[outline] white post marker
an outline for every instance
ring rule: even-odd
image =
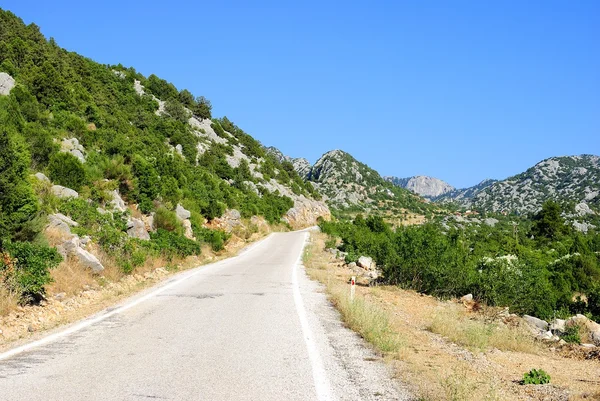
[[[354,276],[352,276],[351,280],[350,297],[351,301],[355,300],[354,299],[355,293],[356,277]]]

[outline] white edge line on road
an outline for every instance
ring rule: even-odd
[[[161,286],[155,290],[145,295],[128,302],[117,308],[106,313],[99,312],[100,314],[94,317],[85,319],[75,324],[60,332],[54,333],[40,339],[9,350],[0,354],[0,361],[10,358],[16,355],[47,344],[74,333],[82,329],[102,321],[112,316],[123,312],[171,288],[200,273],[206,272],[207,268],[213,268],[218,266],[224,262],[233,260],[240,256],[245,254],[266,242],[272,235],[272,233],[262,240],[251,245],[246,248],[237,255],[231,258],[224,259],[208,265],[198,267],[189,273],[185,274],[180,278]]]
[[[298,273],[304,251],[309,235],[305,230],[303,246],[296,262],[293,267],[292,272],[293,295],[302,330],[308,353],[312,369],[314,383],[318,401],[328,401],[333,400],[330,384],[326,374],[322,360],[315,343],[306,312],[300,291],[298,279]]]

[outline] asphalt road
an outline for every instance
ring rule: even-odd
[[[410,399],[405,391],[392,381],[387,367],[365,346],[360,338],[343,326],[336,311],[330,306],[318,285],[307,278],[302,267],[298,265],[304,244],[309,235],[305,232],[274,234],[236,257],[185,272],[121,305],[51,335],[35,346],[26,346],[10,354],[0,354],[0,400],[78,400],[395,400]]]

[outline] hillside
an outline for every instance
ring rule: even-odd
[[[474,186],[461,189],[454,189],[441,195],[436,197],[433,201],[445,202],[450,201],[454,201],[462,204],[468,201],[473,198],[483,190],[498,181],[497,180],[491,179],[486,179]]]
[[[416,176],[404,178],[389,176],[383,178],[397,186],[398,186],[409,190],[419,195],[429,199],[434,199],[455,190],[454,187],[442,180],[433,177],[425,176]]]
[[[379,173],[365,164],[358,161],[351,155],[341,150],[334,150],[324,153],[313,166],[304,158],[291,158],[282,154],[278,149],[272,147],[267,149],[269,153],[279,160],[290,163],[300,175],[313,185],[316,190],[323,195],[323,199],[333,208],[339,211],[355,211],[384,214],[397,217],[402,216],[408,212],[423,214],[435,209],[423,199],[407,190],[396,186],[382,178]]]
[[[249,236],[263,226],[284,224],[290,227],[303,227],[315,224],[317,217],[329,218],[330,212],[310,183],[303,180],[290,165],[268,155],[261,144],[225,117],[213,119],[210,101],[153,75],[145,77],[133,68],[103,65],[60,47],[53,39],[47,40],[35,24],[26,25],[12,13],[0,10],[0,228],[0,272],[18,262],[17,272],[29,272],[34,278],[19,273],[8,289],[31,299],[39,297],[50,278],[47,268],[73,260],[97,272],[102,271],[107,263],[116,265],[126,274],[154,258],[174,259],[199,254],[204,243],[219,251],[232,235]]]
[[[576,204],[580,210],[589,206],[596,207],[600,190],[600,157],[592,155],[555,157],[543,160],[522,173],[498,182],[489,183],[482,189],[469,189],[455,196],[451,192],[446,199],[452,198],[463,207],[492,212],[526,214],[538,211],[544,201],[551,199],[564,204],[570,204],[573,211]],[[467,196],[470,190],[471,195]]]

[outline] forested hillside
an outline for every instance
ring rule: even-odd
[[[0,254],[0,277],[8,288],[29,299],[39,298],[49,278],[48,270],[65,258],[76,257],[93,269],[100,269],[90,249],[109,254],[128,272],[154,255],[189,255],[199,253],[202,243],[208,243],[218,250],[229,237],[232,227],[252,217],[254,224],[270,223],[297,226],[313,224],[318,216],[329,216],[329,211],[311,185],[299,177],[292,166],[266,154],[262,145],[225,117],[212,118],[210,101],[152,75],[145,77],[133,68],[103,65],[62,48],[52,39],[46,39],[35,24],[26,25],[12,13],[0,10]],[[58,229],[62,238],[57,239],[48,232],[48,227]],[[48,245],[57,245],[62,257]]]

